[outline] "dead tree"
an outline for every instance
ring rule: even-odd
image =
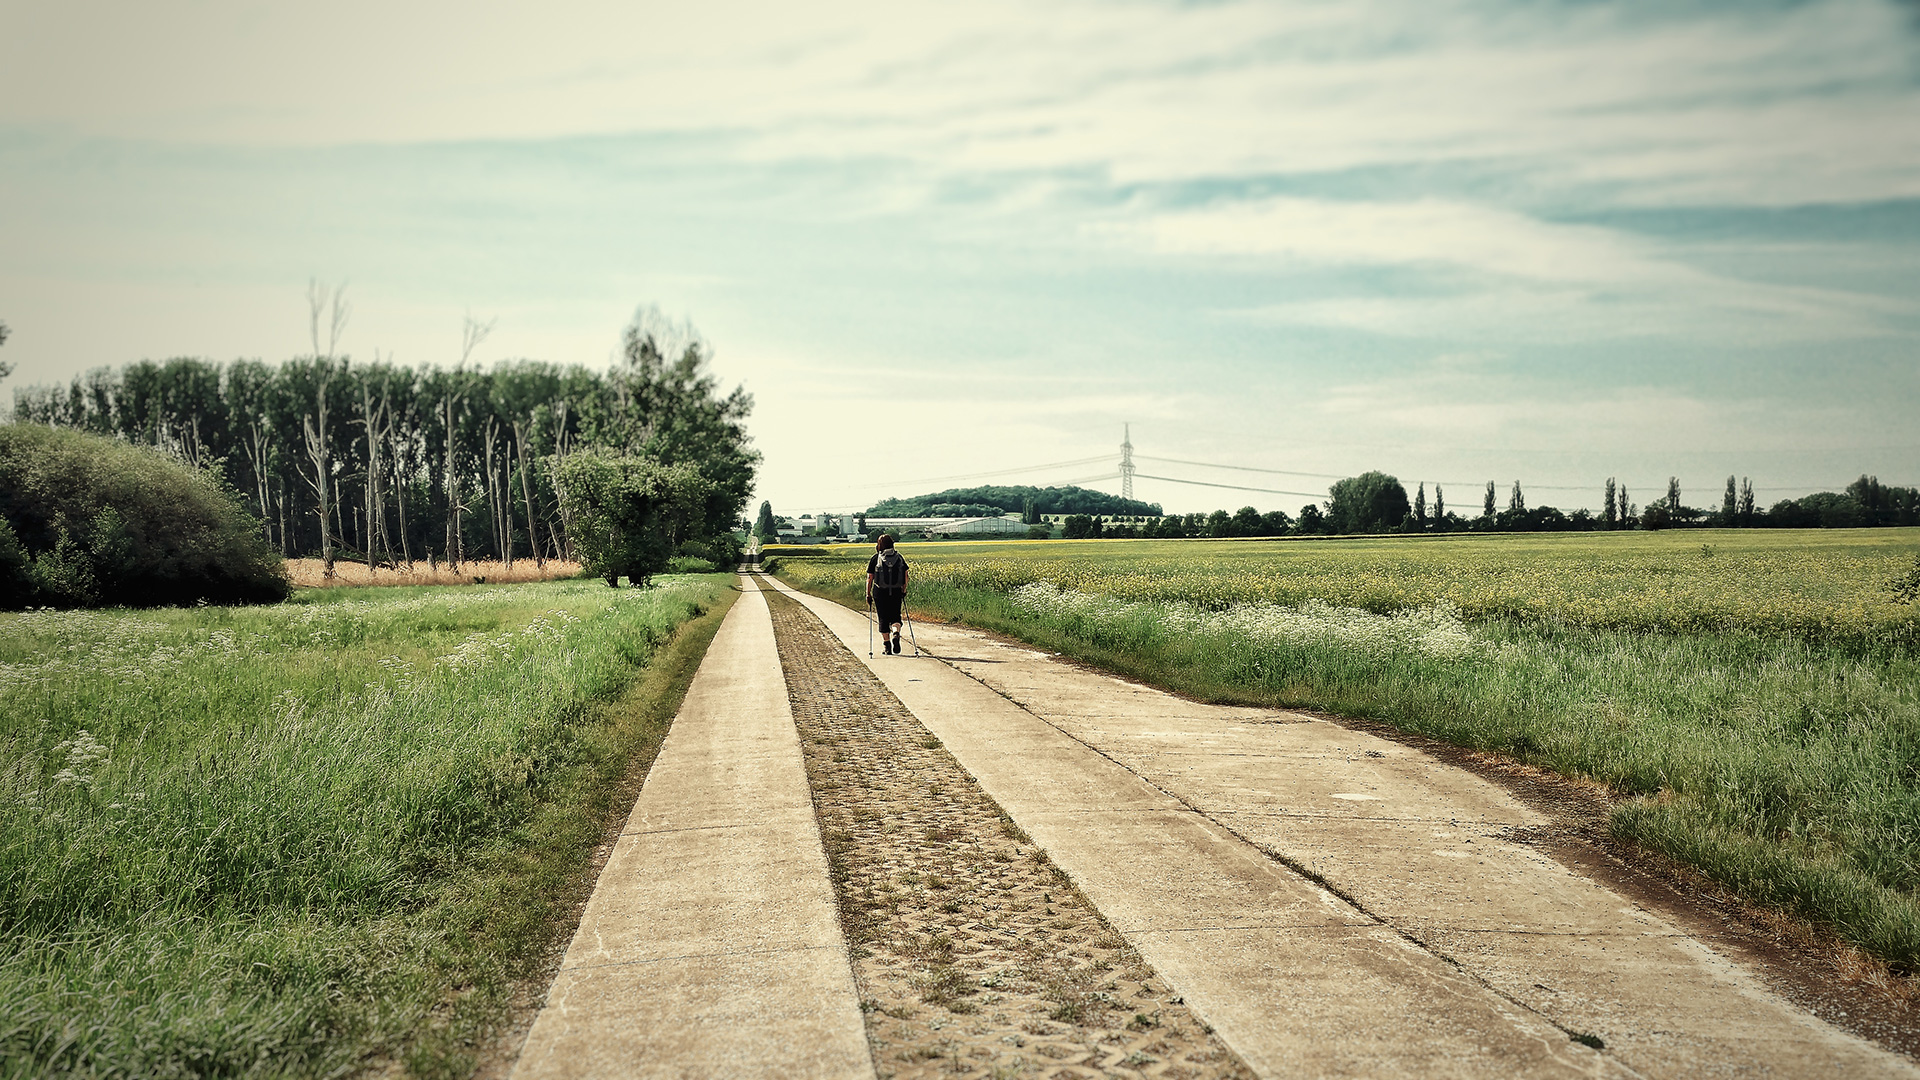
[[[330,504],[330,493],[337,496],[331,470],[328,425],[327,391],[333,372],[333,359],[338,342],[350,316],[350,307],[344,299],[345,282],[330,289],[315,280],[310,280],[309,295],[311,344],[319,376],[316,391],[316,414],[303,417],[306,448],[314,471],[313,481],[318,502],[324,579],[334,578],[333,529],[332,513],[338,498]],[[320,346],[322,313],[328,316],[327,348],[323,354]]]
[[[313,474],[311,478],[318,500],[318,515],[321,531],[321,551],[323,563],[323,577],[331,580],[334,576],[332,517],[330,512],[331,472],[326,433],[328,414],[326,399],[327,379],[323,377],[316,392],[317,426],[314,415],[303,416],[305,444]]]
[[[538,569],[544,571],[545,560],[541,552],[538,538],[533,499],[533,492],[527,460],[525,433],[520,421],[516,419],[513,424],[515,445],[518,452],[519,470],[529,529],[529,547]]]

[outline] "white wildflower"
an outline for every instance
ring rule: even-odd
[[[108,749],[84,729],[80,729],[71,740],[63,741],[54,748],[54,755],[65,755],[64,766],[53,778],[55,789],[69,786],[91,788],[94,781],[94,769],[108,757]]]
[[[1462,659],[1492,651],[1493,645],[1474,636],[1455,605],[1446,602],[1385,615],[1310,600],[1296,608],[1267,604],[1237,604],[1216,612],[1179,602],[1128,602],[1056,587],[1046,583],[1032,583],[1012,589],[1008,595],[1018,609],[1034,617],[1110,626],[1125,621],[1156,623],[1170,633],[1184,637],[1221,636],[1255,643],[1330,646],[1371,657],[1385,658],[1412,653],[1443,659]]]

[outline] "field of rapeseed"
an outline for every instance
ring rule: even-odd
[[[470,1073],[472,1042],[496,1017],[517,969],[539,946],[598,834],[606,796],[634,756],[663,734],[666,720],[630,694],[705,640],[673,630],[733,596],[727,576],[665,578],[642,592],[577,581],[490,588],[311,590],[272,607],[0,614],[0,937],[0,1076],[335,1076],[403,1061],[421,1075]]]
[[[1859,945],[1907,970],[1920,968],[1920,678],[1920,606],[1900,601],[1890,583],[1914,568],[1920,531],[1734,532],[1207,542],[1120,541],[904,544],[915,577],[910,610],[980,625],[1203,699],[1308,708],[1365,718],[1605,783],[1622,796],[1610,821],[1614,832],[1692,865],[1748,896],[1826,923]],[[859,605],[866,548],[827,553],[773,548],[777,573],[796,585]]]

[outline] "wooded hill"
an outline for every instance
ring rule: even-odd
[[[1073,486],[1049,487],[989,485],[985,486],[949,489],[931,494],[906,498],[889,498],[875,504],[866,512],[870,517],[989,516],[1024,511],[1030,501],[1035,514],[1078,514],[1136,516],[1155,516],[1163,513],[1160,505]]]
[[[704,504],[673,526],[675,544],[726,534],[745,505],[761,455],[750,448],[744,424],[753,400],[740,388],[724,394],[708,368],[708,347],[690,327],[669,322],[649,308],[625,330],[623,356],[606,372],[534,361],[502,362],[489,371],[474,366],[405,368],[388,362],[359,363],[316,346],[314,353],[274,365],[253,359],[223,364],[190,357],[95,370],[61,385],[27,387],[15,392],[15,423],[72,428],[162,448],[187,463],[219,474],[260,517],[267,541],[285,555],[326,554],[333,547],[382,561],[519,557],[572,554],[568,524],[554,483],[564,459],[585,449],[645,457],[665,466],[691,465],[705,482]],[[465,352],[470,355],[485,329],[470,324]]]

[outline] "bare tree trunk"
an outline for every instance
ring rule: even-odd
[[[387,423],[386,432],[390,449],[389,460],[394,463],[394,489],[402,555],[409,572],[413,567],[414,561],[411,554],[409,533],[405,513],[406,508],[407,486],[402,480],[398,470],[399,457],[397,439],[394,431],[391,408],[387,412]]]
[[[269,494],[265,471],[267,448],[263,433],[257,420],[249,421],[249,430],[241,445],[247,455],[250,467],[254,473],[256,499],[259,505],[265,539],[271,544],[274,539],[273,523],[269,505]]]
[[[360,422],[363,427],[367,448],[366,475],[363,496],[363,507],[365,550],[370,577],[375,572],[383,554],[386,561],[391,562],[391,545],[386,540],[384,507],[379,492],[381,473],[379,452],[383,406],[377,410],[373,403],[370,389],[363,380],[361,385],[362,415]]]
[[[306,448],[314,471],[313,481],[318,500],[318,516],[321,528],[321,551],[323,563],[323,578],[330,580],[334,577],[333,537],[329,498],[332,487],[326,433],[328,413],[326,399],[327,380],[323,379],[316,393],[317,426],[313,414],[303,417]]]
[[[454,457],[453,401],[450,396],[443,404],[446,438],[445,485],[448,502],[448,515],[445,554],[450,570],[457,573],[460,565],[461,507]]]
[[[525,434],[520,423],[517,419],[514,423],[515,444],[518,451],[520,477],[526,506],[526,515],[529,527],[529,547],[538,569],[544,571],[545,559],[541,553],[537,533],[537,520],[535,516],[532,489],[526,451]]]
[[[496,466],[496,450],[499,431],[497,420],[489,416],[485,429],[484,462],[489,509],[497,556],[505,568],[510,568],[512,561],[512,541],[510,517],[511,499],[503,499],[502,495],[499,470]]]
[[[556,559],[573,559],[572,529],[568,504],[562,489],[559,466],[564,460],[568,449],[567,424],[570,403],[564,400],[553,403],[556,420],[555,449],[553,477],[562,527],[566,534],[564,547],[556,545]]]

